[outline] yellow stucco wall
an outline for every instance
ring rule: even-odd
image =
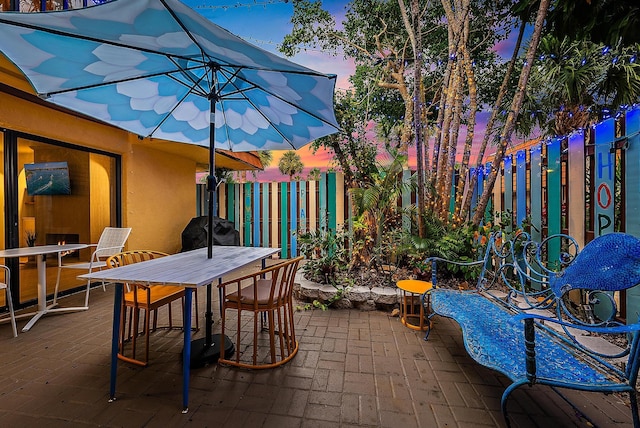
[[[135,147],[123,157],[123,165],[127,165],[123,170],[123,187],[124,223],[133,229],[127,244],[129,248],[158,250],[170,253],[178,252],[181,247],[181,232],[195,214],[195,162],[146,147]]]

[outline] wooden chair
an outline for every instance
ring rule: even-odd
[[[136,365],[147,366],[149,359],[149,343],[150,333],[157,329],[157,310],[166,305],[168,309],[169,329],[173,328],[172,315],[172,303],[176,300],[182,300],[182,308],[184,313],[184,300],[185,292],[183,287],[166,285],[152,285],[132,283],[126,284],[127,290],[124,295],[118,355],[119,359]],[[109,268],[113,268],[126,265],[150,260],[168,255],[162,252],[143,250],[137,250],[118,253],[108,258],[106,263]],[[142,332],[145,336],[145,350],[144,359],[137,359],[136,354],[137,337],[141,334],[139,330],[140,311],[144,311],[144,327]],[[125,355],[125,344],[130,341],[131,356]],[[197,315],[195,318],[196,330],[199,328]],[[151,324],[151,315],[152,311],[154,315],[153,324]],[[197,308],[197,293],[194,301]]]
[[[293,314],[293,303],[292,294],[295,275],[300,261],[304,257],[297,257],[248,275],[220,284],[219,288],[223,291],[222,318],[221,326],[223,336],[227,327],[226,314],[227,310],[237,310],[237,319],[235,337],[235,359],[226,359],[223,351],[218,362],[244,368],[261,369],[277,367],[290,361],[296,354],[298,350],[298,343],[296,339]],[[242,330],[247,328],[242,316],[242,312],[251,312],[253,316],[252,330],[249,323],[248,330],[252,331],[252,355],[250,361],[240,359],[244,355],[241,339],[248,335]],[[269,348],[258,355],[259,339],[259,333],[264,332],[264,323],[266,317]],[[257,325],[260,318],[260,329]]]
[[[132,228],[126,228],[106,227],[103,231],[97,243],[89,246],[95,248],[88,262],[67,263],[63,262],[64,253],[58,253],[58,268],[56,284],[54,293],[53,304],[55,305],[57,301],[62,269],[78,269],[87,271],[90,273],[95,270],[99,270],[107,266],[106,261],[107,258],[122,251]],[[91,280],[87,280],[87,285],[85,299],[85,307],[88,307],[89,294],[90,290]],[[103,281],[102,286],[104,292],[105,286]]]
[[[4,270],[4,282],[0,282],[0,291],[5,290],[5,301],[8,308],[9,314],[9,319],[12,325],[13,337],[17,337],[17,330],[14,311],[13,304],[10,287],[10,271],[8,267],[4,265],[0,265],[0,270]]]

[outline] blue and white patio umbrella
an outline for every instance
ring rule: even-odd
[[[252,45],[211,22],[178,0],[117,0],[88,8],[39,13],[0,12],[2,28],[0,51],[24,73],[39,96],[50,102],[84,114],[139,135],[210,147],[210,177],[214,177],[214,148],[236,151],[296,149],[314,140],[338,131],[333,106],[335,76],[325,75],[286,60]],[[212,234],[209,234],[209,258],[211,254]],[[210,179],[210,192],[215,186],[215,179]],[[208,211],[212,215],[213,197]]]

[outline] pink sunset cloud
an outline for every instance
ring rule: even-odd
[[[323,173],[332,168],[338,168],[333,161],[333,155],[324,149],[319,149],[314,153],[310,146],[306,146],[295,151],[300,155],[304,168],[300,175],[305,180],[312,168],[319,168]],[[262,172],[257,173],[254,179],[252,174],[247,174],[247,179],[251,181],[265,182],[278,181],[288,181],[289,177],[281,174],[278,168],[278,163],[284,152],[285,151],[272,151],[273,158],[271,165]],[[484,136],[484,132],[490,113],[486,112],[480,112],[477,117],[477,122],[474,134],[470,165],[475,166],[480,144]],[[463,156],[463,149],[467,131],[465,126],[462,126],[458,141],[459,141],[458,148],[456,154],[456,161],[461,163]],[[409,148],[409,158],[408,163],[410,168],[415,169],[416,165],[416,150],[414,145]],[[375,123],[371,122],[367,128],[367,137],[373,144],[377,144],[375,133]],[[485,153],[485,157],[494,153],[495,149],[490,143]],[[382,147],[379,151],[381,161],[385,158]],[[433,138],[428,141],[429,148],[433,148]],[[432,156],[430,151],[429,157]]]

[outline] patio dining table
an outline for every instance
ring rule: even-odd
[[[82,279],[103,280],[116,283],[114,305],[111,357],[110,388],[110,401],[114,401],[116,385],[118,344],[123,296],[123,287],[125,283],[137,283],[159,285],[175,285],[185,287],[184,322],[185,327],[191,325],[192,315],[192,292],[196,287],[209,286],[215,281],[230,273],[251,263],[260,260],[264,260],[281,250],[277,248],[247,247],[235,246],[216,246],[214,250],[212,259],[207,258],[207,248],[199,249],[124,266],[83,275],[77,277]],[[188,412],[188,392],[192,353],[191,328],[184,328],[183,367],[183,413]],[[210,317],[210,293],[208,297],[208,318]],[[207,330],[211,323],[207,318]]]
[[[47,254],[55,254],[63,252],[71,252],[86,248],[89,244],[52,244],[54,245],[32,246],[0,250],[0,258],[13,258],[30,257],[35,256],[36,260],[37,272],[38,306],[37,311],[19,315],[15,318],[21,318],[34,315],[23,328],[23,332],[29,331],[34,324],[43,316],[48,313],[59,312],[70,312],[88,310],[87,306],[77,307],[64,307],[56,308],[56,303],[47,306],[46,301],[47,290],[46,279],[46,258]]]

